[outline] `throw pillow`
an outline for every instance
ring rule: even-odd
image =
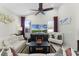
[[[24,40],[24,39],[23,35],[19,35],[18,37],[17,35],[18,40],[20,41]]]
[[[12,48],[10,48],[13,55],[14,56],[18,56],[18,55],[14,49]]]
[[[58,35],[57,39],[60,40],[62,40],[62,35]]]
[[[72,56],[71,48],[69,48],[65,50],[67,56]]]
[[[55,37],[56,36],[52,35],[52,38],[55,39]]]

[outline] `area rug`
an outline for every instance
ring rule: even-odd
[[[25,46],[25,47],[21,53],[24,53],[28,54],[29,52],[29,46]],[[56,51],[52,45],[50,45],[50,53],[55,53]]]

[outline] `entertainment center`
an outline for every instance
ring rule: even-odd
[[[50,46],[48,42],[48,34],[44,33],[46,34],[42,33],[32,33],[31,36],[30,40],[29,44],[30,42],[29,47],[29,53],[50,53]]]

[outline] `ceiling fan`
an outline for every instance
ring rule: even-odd
[[[38,10],[32,10],[35,11],[39,11],[34,15],[40,14],[38,13],[42,13],[44,16],[45,13],[43,12],[53,10],[53,8],[49,8],[43,9],[43,3],[39,3],[39,7]]]

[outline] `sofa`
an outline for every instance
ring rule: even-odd
[[[4,48],[4,47],[8,48],[11,47],[12,48],[18,53],[22,52],[22,51],[26,45],[26,41],[24,39],[22,35],[18,36],[14,35],[9,35],[11,36],[6,37],[3,39],[2,40],[1,42],[0,40],[0,49]]]
[[[63,38],[63,33],[59,32],[52,32],[54,33],[49,33],[49,40],[48,38],[49,42],[56,44],[61,45],[63,44],[63,40],[64,36]]]
[[[57,32],[52,32],[48,34],[50,35],[49,36],[48,40],[49,42],[56,51],[58,51],[63,45],[63,33]]]

